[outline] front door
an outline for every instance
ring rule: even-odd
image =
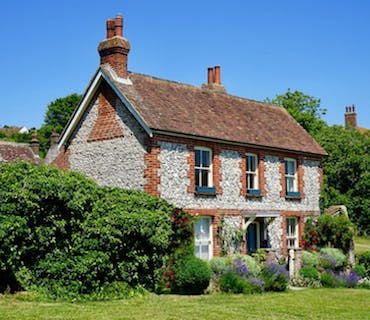
[[[210,260],[212,257],[212,228],[211,230],[212,222],[212,217],[202,217],[195,222],[195,255],[200,258],[206,260]]]
[[[259,227],[258,223],[254,222],[248,226],[246,236],[247,244],[247,248],[246,248],[248,253],[252,253],[256,251],[259,247]]]

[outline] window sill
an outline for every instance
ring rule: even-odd
[[[216,188],[214,187],[201,187],[197,186],[196,188],[195,186],[195,194],[200,195],[204,195],[215,196],[216,194]]]
[[[261,190],[259,189],[248,189],[246,195],[246,197],[254,198],[258,198],[262,197]]]
[[[287,199],[300,200],[301,198],[301,193],[299,192],[287,192],[285,198]]]

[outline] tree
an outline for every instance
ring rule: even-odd
[[[63,98],[59,98],[55,100],[48,105],[44,120],[44,123],[38,131],[38,138],[40,142],[40,156],[43,157],[45,156],[50,146],[50,137],[54,128],[58,133],[62,132],[63,128],[64,128],[81,99],[82,96],[77,94],[78,93],[74,93]]]
[[[293,92],[288,89],[287,93],[278,95],[273,99],[266,98],[265,101],[267,103],[284,107],[306,131],[315,137],[326,124],[321,118],[322,116],[326,114],[326,109],[320,107],[320,99],[307,95],[299,91],[295,91]]]
[[[352,128],[346,128],[339,126],[332,126],[322,129],[317,137],[319,142],[325,149],[328,153],[328,157],[324,161],[324,185],[321,198],[321,207],[326,208],[332,205],[343,204],[347,206],[351,219],[356,225],[361,232],[370,234],[370,156],[370,135],[363,134]]]
[[[45,125],[51,126],[55,128],[59,131],[66,125],[72,114],[82,97],[76,93],[67,96],[63,98],[59,98],[52,102],[47,106],[47,110],[45,115],[44,124]]]

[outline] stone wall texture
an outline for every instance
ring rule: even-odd
[[[161,165],[159,172],[160,180],[160,191],[161,197],[180,207],[186,208],[213,209],[235,209],[251,211],[268,211],[277,212],[282,211],[315,212],[319,211],[320,174],[318,161],[304,160],[303,165],[304,193],[305,197],[299,200],[290,200],[280,196],[282,190],[280,168],[281,164],[279,157],[270,155],[265,156],[264,166],[265,165],[266,196],[259,198],[248,198],[240,194],[241,186],[240,176],[243,174],[240,168],[241,157],[237,151],[229,150],[221,150],[220,154],[221,168],[221,180],[222,194],[211,196],[200,196],[186,192],[190,182],[188,177],[189,167],[187,160],[188,156],[188,151],[186,145],[160,141],[160,151],[159,158]]]
[[[144,144],[145,135],[136,122],[136,121],[118,99],[115,99],[116,119],[119,124],[124,136],[105,140],[88,141],[98,117],[99,99],[95,99],[89,107],[82,120],[73,137],[71,145],[69,146],[70,154],[69,161],[71,170],[79,171],[85,175],[96,180],[99,185],[106,186],[114,186],[128,189],[143,190],[145,182],[143,171],[145,167],[144,158],[145,149]]]

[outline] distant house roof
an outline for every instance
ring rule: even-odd
[[[0,131],[8,135],[10,135],[16,133],[29,133],[29,131],[25,126],[21,127],[14,126],[10,126],[8,127],[4,127],[0,128]]]
[[[5,162],[9,163],[24,160],[32,163],[39,164],[40,161],[38,156],[34,154],[34,153],[29,145],[27,144],[11,142],[0,141],[0,162]]]

